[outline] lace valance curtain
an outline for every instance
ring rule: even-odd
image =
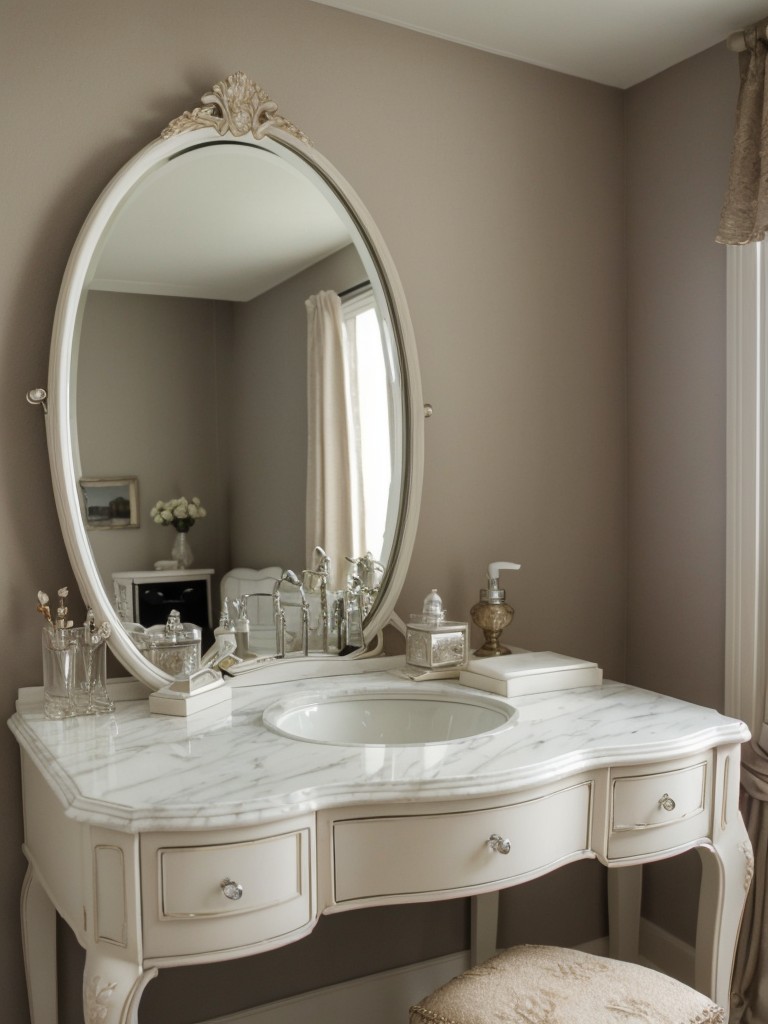
[[[739,55],[741,81],[736,117],[736,129],[733,142],[728,185],[717,238],[718,243],[741,244],[762,240],[768,227],[768,98],[766,94],[766,62],[768,58],[768,43],[766,35],[767,18],[744,31],[745,48]]]

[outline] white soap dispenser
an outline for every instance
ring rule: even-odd
[[[506,593],[499,585],[499,575],[501,570],[518,570],[522,567],[516,562],[491,562],[488,568],[488,587],[480,590],[480,600],[470,610],[472,621],[484,631],[485,643],[473,653],[478,657],[489,657],[510,654],[511,650],[499,643],[500,634],[512,620],[515,611],[506,602]]]

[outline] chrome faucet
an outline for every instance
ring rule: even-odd
[[[321,647],[323,653],[328,653],[329,647],[329,611],[327,593],[327,575],[319,571],[306,569],[302,573],[305,591],[313,592],[319,588],[320,606]]]
[[[364,556],[346,556],[346,560],[354,567],[354,573],[359,579],[364,590],[375,593],[380,585],[384,571],[384,565],[376,560],[369,550]]]
[[[363,604],[365,592],[359,577],[353,575],[348,582],[344,598],[345,646],[356,648],[365,648],[363,624],[365,613]]]
[[[311,570],[318,576],[323,575],[327,581],[330,574],[331,564],[331,560],[323,548],[318,545],[314,549],[314,555],[318,560],[314,570]]]
[[[236,649],[239,657],[246,658],[252,658],[256,655],[249,648],[250,628],[250,622],[248,614],[248,600],[257,597],[272,597],[272,591],[260,591],[242,594],[232,600],[236,615],[235,628]]]
[[[304,656],[308,656],[309,626],[309,607],[303,585],[294,572],[286,569],[279,580],[275,583],[272,593],[273,606],[276,634],[276,657],[285,658],[285,612],[280,597],[281,586],[285,583],[297,587],[300,595],[302,623],[301,629],[302,639],[302,648]]]
[[[346,556],[346,560],[354,567],[352,573],[351,578],[355,592],[359,591],[359,596],[363,617],[369,613],[376,599],[385,570],[383,564],[376,560],[369,550],[364,556],[358,557]]]
[[[329,557],[319,545],[314,548],[314,555],[318,560],[314,569],[305,569],[302,574],[303,585],[308,594],[319,590],[320,598],[321,630],[321,638],[322,652],[327,654],[329,650],[329,610],[327,593],[331,562]]]

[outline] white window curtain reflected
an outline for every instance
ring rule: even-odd
[[[376,561],[382,560],[392,478],[392,455],[388,377],[381,327],[372,289],[368,287],[343,300],[342,308],[343,322],[351,357],[350,373],[356,375],[354,390],[357,397],[358,406],[356,418],[364,499],[362,509],[363,545],[358,555],[372,554]]]
[[[360,404],[357,389],[356,347],[350,346],[343,321],[341,300],[335,292],[323,291],[306,300],[308,332],[308,465],[307,488],[307,566],[314,565],[316,545],[322,547],[331,559],[329,586],[333,589],[343,589],[349,568],[346,557],[355,557],[365,552],[365,510],[359,417]]]
[[[343,300],[333,291],[320,292],[306,301],[308,324],[308,403],[307,566],[316,563],[315,547],[321,547],[331,559],[331,588],[342,589],[352,566],[347,560],[371,555],[376,563],[382,561],[389,519],[393,461],[389,376],[379,317],[371,287],[359,288]]]

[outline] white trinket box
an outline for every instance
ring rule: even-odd
[[[551,692],[584,687],[594,687],[602,684],[602,669],[595,663],[550,652],[523,652],[491,658],[473,658],[465,670],[461,671],[459,677],[460,684],[507,697]]]
[[[438,670],[452,668],[458,669],[467,663],[468,641],[468,624],[459,622],[442,622],[438,625],[430,625],[412,621],[406,628],[406,661],[409,666],[430,670]]]

